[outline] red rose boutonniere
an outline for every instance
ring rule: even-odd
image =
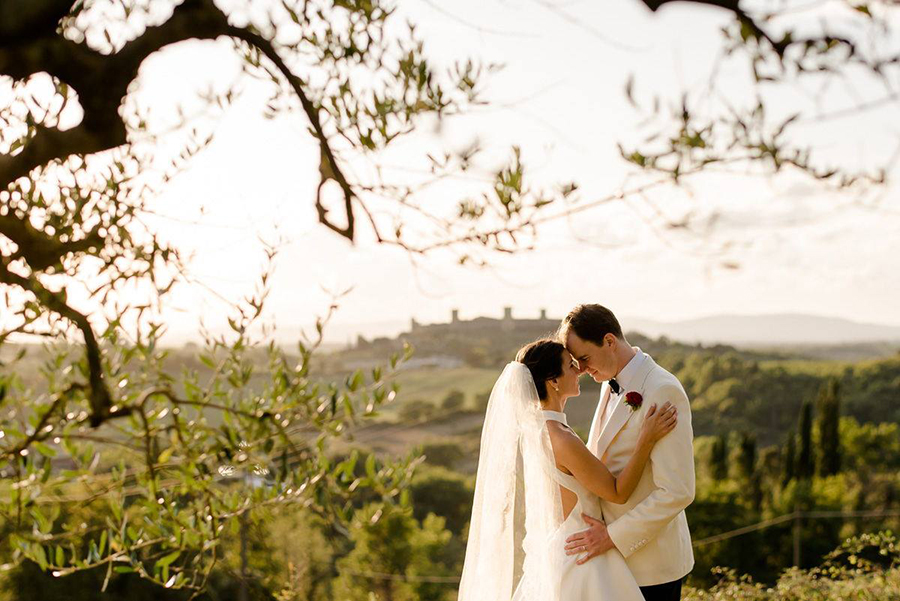
[[[643,400],[642,396],[639,392],[631,391],[626,394],[624,402],[633,412],[640,408],[642,404]]]

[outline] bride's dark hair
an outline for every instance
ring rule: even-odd
[[[547,381],[561,376],[563,372],[563,353],[566,349],[564,345],[553,339],[546,338],[534,341],[521,348],[517,353],[516,361],[525,365],[530,371],[540,399],[544,401],[547,397]]]

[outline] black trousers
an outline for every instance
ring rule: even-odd
[[[657,585],[642,587],[640,589],[646,601],[680,601],[682,585],[683,578],[675,581]]]

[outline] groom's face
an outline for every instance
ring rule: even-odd
[[[581,371],[590,375],[596,382],[600,383],[608,380],[616,375],[617,369],[616,359],[611,345],[605,344],[601,346],[589,341],[584,340],[570,330],[566,338],[566,346],[570,353],[578,362]]]

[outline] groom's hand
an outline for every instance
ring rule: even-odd
[[[609,536],[606,524],[602,521],[583,513],[582,518],[589,525],[588,529],[570,536],[566,540],[565,550],[567,555],[585,554],[576,561],[577,565],[582,565],[594,557],[613,549],[615,545]]]

